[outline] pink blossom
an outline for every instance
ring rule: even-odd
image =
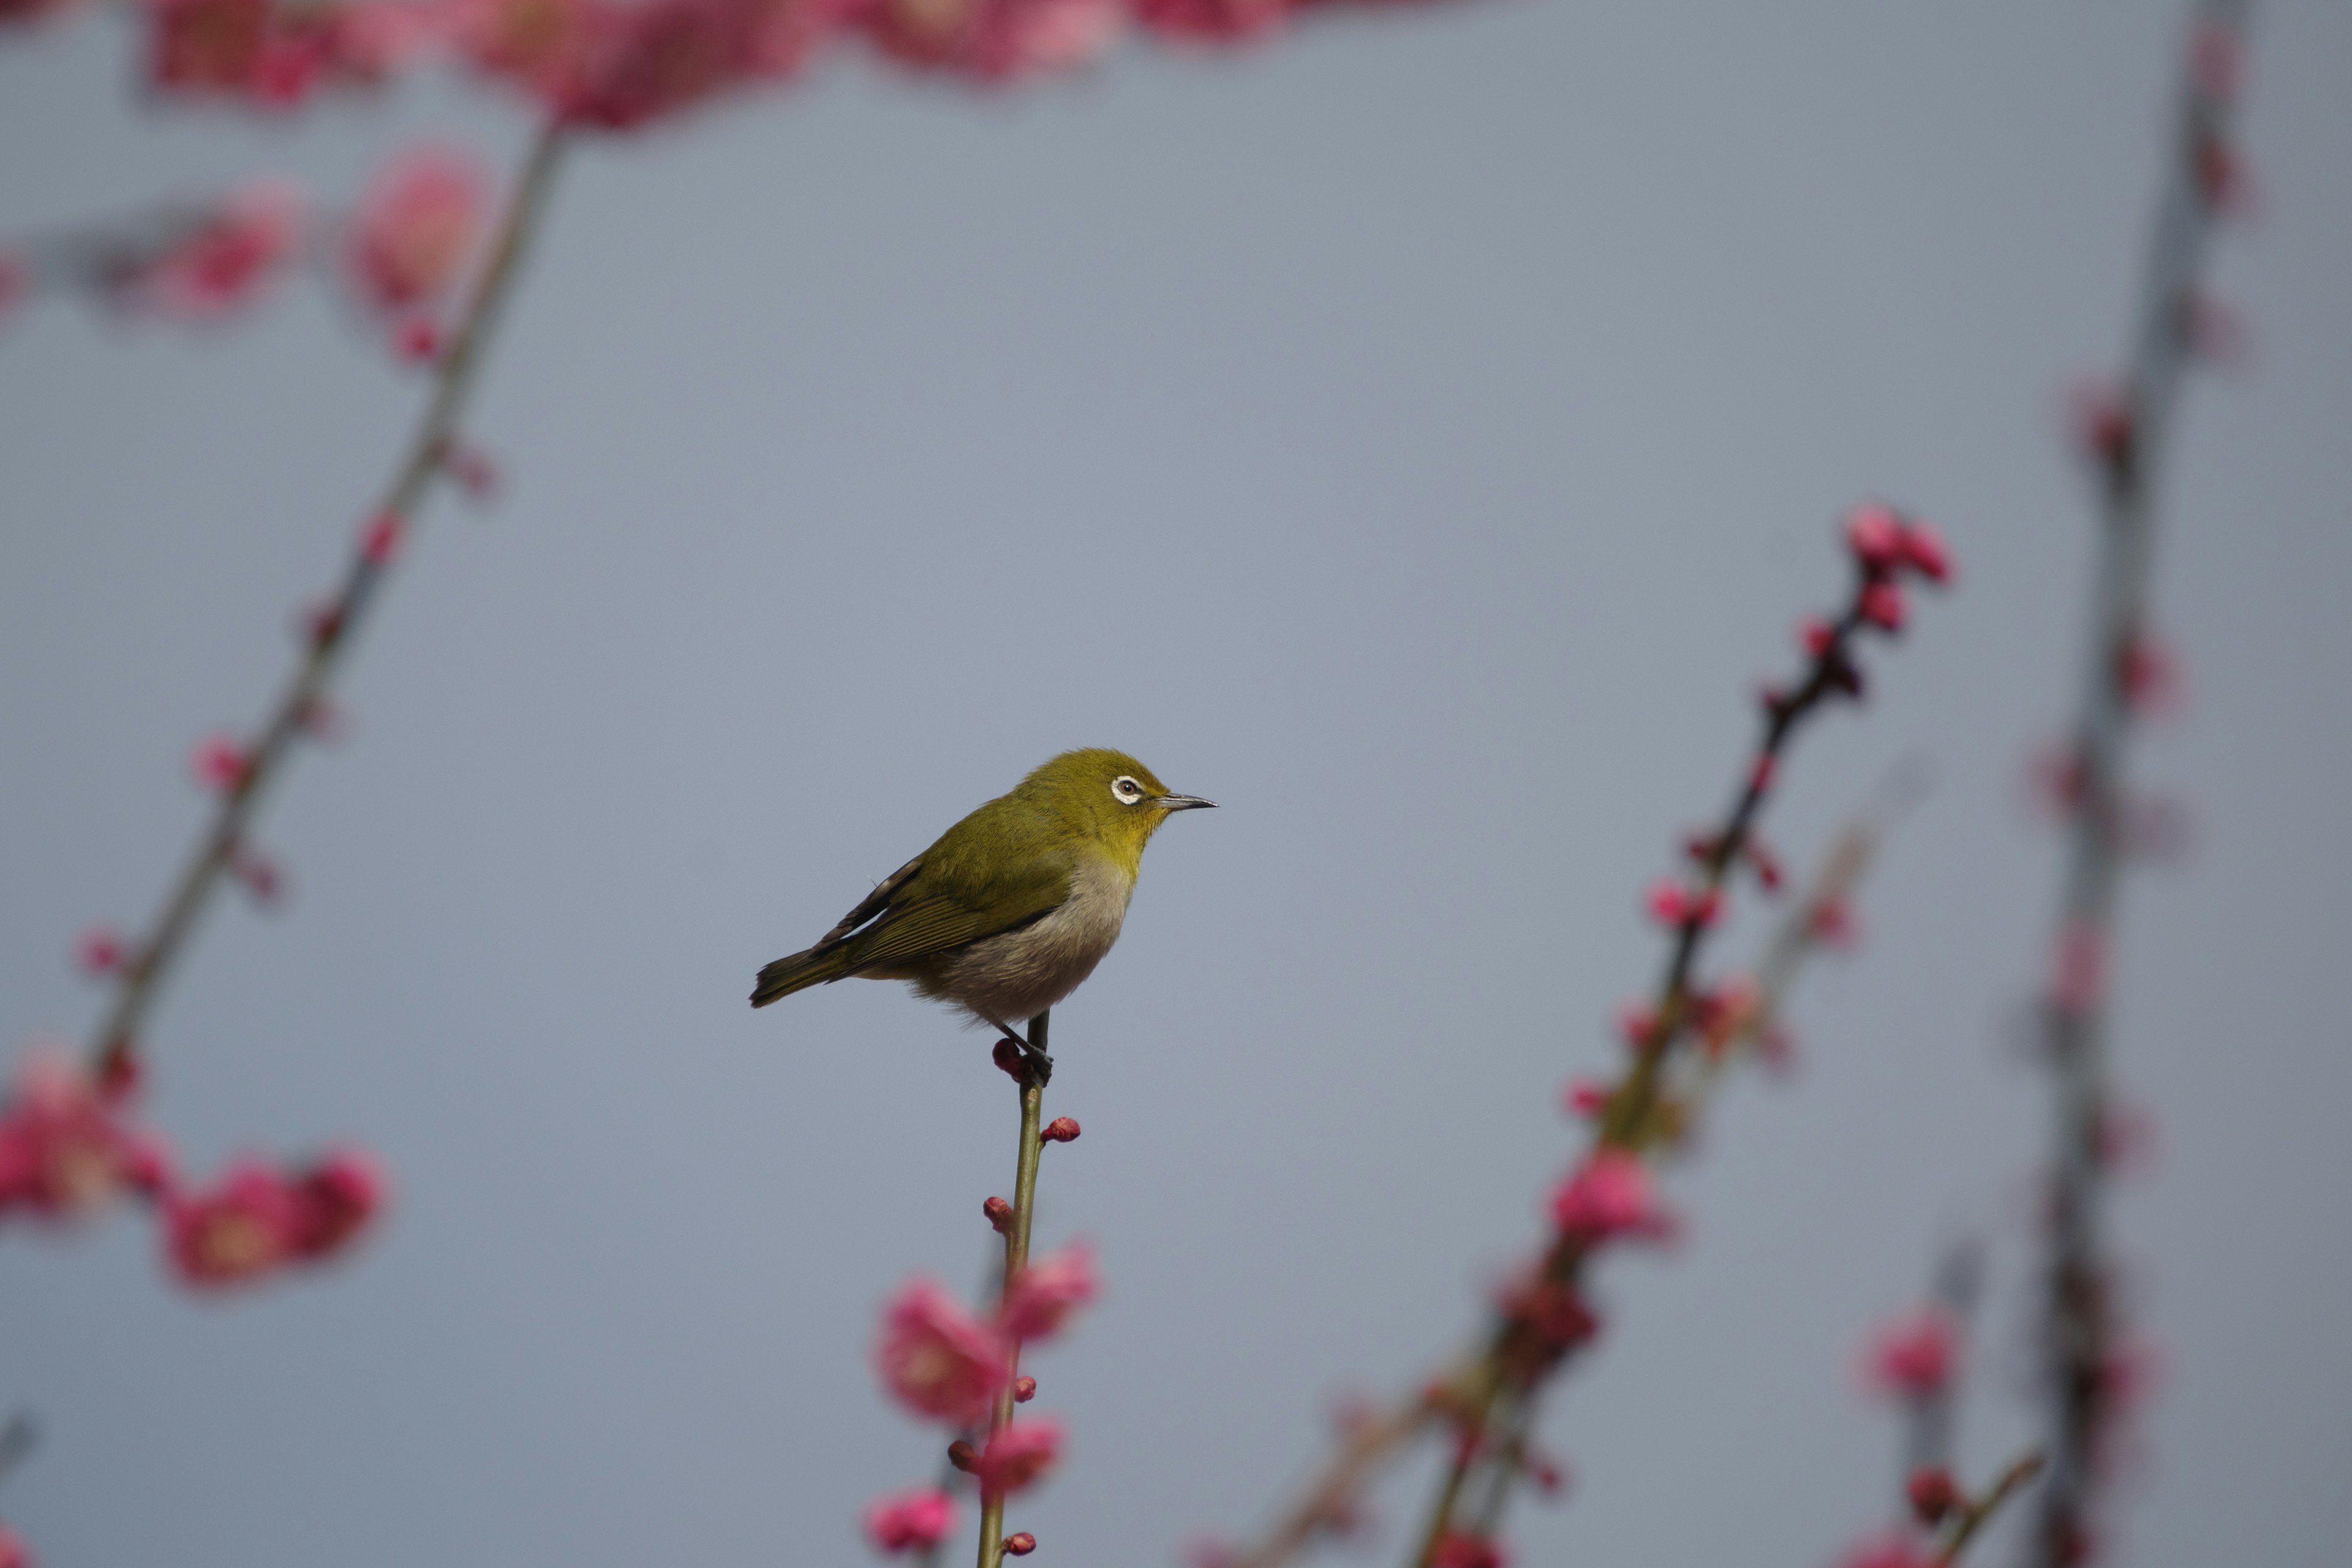
[[[413,311],[439,296],[455,281],[479,234],[486,206],[486,183],[472,157],[460,150],[424,145],[400,153],[373,181],[352,220],[345,248],[346,268],[354,290],[371,309],[389,316]]]
[[[1949,1470],[1941,1467],[1927,1467],[1914,1470],[1906,1479],[1906,1495],[1915,1517],[1923,1524],[1932,1526],[1966,1502]]]
[[[286,1245],[293,1255],[309,1259],[323,1259],[341,1252],[370,1226],[383,1205],[386,1184],[381,1167],[368,1155],[353,1149],[333,1150],[299,1175],[293,1188],[297,1202]]]
[[[976,1472],[984,1496],[998,1496],[1019,1492],[1035,1482],[1058,1458],[1062,1435],[1058,1422],[1042,1416],[996,1429],[978,1459]]]
[[[1872,501],[1854,506],[1847,514],[1844,530],[1848,549],[1867,574],[1885,576],[1906,563],[1903,521],[1894,510],[1882,502]]]
[[[1437,1542],[1432,1549],[1429,1561],[1433,1568],[1507,1568],[1508,1558],[1499,1545],[1486,1537],[1460,1532],[1450,1532]]]
[[[1838,1568],[1935,1568],[1938,1560],[1928,1549],[1907,1533],[1889,1532],[1860,1542],[1839,1559]]]
[[[868,1541],[878,1551],[894,1553],[935,1546],[955,1531],[956,1503],[950,1494],[936,1488],[919,1488],[875,1500],[864,1512],[864,1529]]]
[[[1577,1079],[1569,1084],[1564,1093],[1564,1105],[1572,1114],[1581,1117],[1597,1116],[1606,1105],[1610,1096],[1610,1090],[1606,1085],[1591,1079]]]
[[[170,1260],[184,1283],[204,1289],[252,1281],[276,1270],[295,1256],[295,1246],[305,1217],[301,1193],[272,1167],[253,1159],[234,1162],[208,1191],[173,1196],[166,1207],[165,1238]]]
[[[1958,1355],[1958,1330],[1948,1312],[1929,1306],[1884,1323],[1872,1334],[1864,1349],[1861,1371],[1865,1385],[1877,1393],[1901,1398],[1923,1398],[1939,1394],[1950,1384]]]
[[[603,0],[464,0],[457,29],[462,49],[483,69],[515,81],[574,123],[615,131],[632,130],[698,105],[732,88],[782,78],[796,70],[813,46],[835,26],[855,0],[656,0],[627,5]]]
[[[1121,0],[877,0],[862,11],[862,24],[878,49],[908,64],[999,81],[1080,67],[1098,57],[1116,38],[1125,20]]]
[[[1009,1376],[1010,1344],[995,1326],[977,1321],[930,1280],[918,1280],[906,1287],[886,1308],[882,1337],[876,1353],[879,1374],[894,1394],[912,1410],[955,1426],[972,1426],[986,1418],[990,1405]]]
[[[1560,1184],[1550,1203],[1554,1223],[1564,1232],[1594,1243],[1620,1236],[1654,1239],[1670,1238],[1676,1227],[1675,1216],[1657,1203],[1647,1168],[1638,1156],[1622,1150],[1603,1149]]]
[[[21,1538],[5,1525],[0,1525],[0,1568],[31,1568],[35,1559]]]
[[[76,957],[79,967],[91,978],[101,978],[121,972],[126,965],[129,955],[128,942],[120,931],[111,926],[99,925],[87,930],[77,943]]]
[[[1285,23],[1290,7],[1286,0],[1136,0],[1134,10],[1139,24],[1151,30],[1183,41],[1229,43],[1257,38],[1269,33]]]
[[[1906,603],[1899,584],[1890,580],[1873,581],[1864,588],[1857,600],[1856,612],[1863,622],[1889,632],[1901,631],[1906,620]]]
[[[281,181],[259,181],[233,192],[215,211],[155,259],[135,279],[130,298],[139,305],[171,319],[187,321],[217,319],[250,305],[292,258],[301,238],[303,199],[298,188]]]
[[[1661,879],[1653,885],[1647,899],[1650,913],[1661,923],[1671,927],[1687,925],[1704,927],[1713,923],[1719,910],[1719,898],[1713,890],[1688,889],[1673,878]]]
[[[1907,525],[1903,535],[1903,549],[1906,563],[1922,577],[1934,584],[1942,584],[1950,581],[1954,574],[1954,563],[1948,548],[1941,534],[1930,522],[1914,521]]]
[[[110,1094],[62,1049],[35,1048],[19,1062],[13,1091],[0,1112],[0,1212],[21,1206],[44,1220],[61,1221],[83,1216],[127,1190],[156,1194],[169,1184],[168,1160],[160,1143],[120,1115],[120,1095]]]
[[[198,783],[208,789],[226,794],[242,784],[252,761],[242,742],[233,735],[221,731],[203,740],[192,754],[190,767]]]
[[[1015,1277],[1005,1296],[999,1321],[1001,1332],[1015,1341],[1046,1338],[1057,1332],[1071,1313],[1091,1301],[1099,1291],[1091,1249],[1082,1243],[1039,1259],[1032,1259]]]

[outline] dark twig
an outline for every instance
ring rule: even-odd
[[[404,531],[447,460],[484,354],[547,201],[565,139],[561,122],[550,121],[532,144],[468,302],[436,366],[434,390],[403,457],[354,551],[339,593],[321,614],[258,739],[246,748],[196,847],[149,929],[118,972],[113,997],[92,1039],[96,1068],[110,1082],[125,1082],[137,1074],[139,1033],[212,895],[236,865],[266,787],[274,781],[299,739],[316,723],[341,657],[380,593]]]
[[[2229,135],[2248,0],[2197,0],[2179,91],[2175,152],[2153,229],[2131,363],[2111,406],[2096,411],[2088,442],[2098,461],[2098,540],[2086,665],[2070,768],[2074,796],[2046,1037],[2056,1108],[2042,1352],[2050,1407],[2050,1469],[2033,1559],[2044,1568],[2073,1568],[2088,1545],[2103,1434],[2113,1415],[2117,1331],[2105,1233],[2104,1186],[2113,1107],[2105,1010],[2120,871],[2128,848],[2125,763],[2136,692],[2148,647],[2147,623],[2155,531],[2154,483],[2171,429],[2202,303],[2198,284],[2213,231],[2243,186]]]

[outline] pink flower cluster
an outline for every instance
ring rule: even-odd
[[[790,79],[818,47],[838,37],[860,39],[885,58],[915,69],[993,84],[1080,68],[1097,58],[1132,26],[1184,43],[1234,43],[1276,33],[1296,13],[1352,0],[135,0],[146,32],[146,81],[161,95],[232,101],[278,111],[300,107],[326,90],[375,89],[405,67],[441,55],[519,86],[572,123],[628,131],[734,91]],[[0,26],[32,22],[76,5],[79,0],[0,0]]]
[[[397,341],[431,340],[430,312],[459,279],[484,230],[487,184],[467,154],[431,144],[398,153],[382,169],[341,227],[319,221],[303,192],[290,182],[272,178],[247,182],[210,203],[58,250],[39,269],[27,258],[0,248],[0,316],[44,285],[83,291],[124,313],[179,322],[220,321],[257,305],[285,276],[327,250],[339,257],[341,281],[365,315],[386,325]]]
[[[306,1166],[285,1170],[251,1158],[236,1162],[211,1186],[193,1187],[183,1182],[163,1143],[130,1118],[131,1088],[93,1079],[63,1051],[36,1049],[21,1061],[13,1092],[0,1109],[0,1217],[17,1212],[53,1225],[85,1218],[120,1196],[144,1199],[160,1215],[166,1258],[177,1278],[192,1287],[208,1288],[253,1280],[297,1263],[322,1260],[342,1253],[365,1230],[383,1205],[384,1183],[374,1163],[357,1152],[337,1151]]]
[[[937,1284],[919,1279],[886,1304],[876,1355],[877,1373],[895,1397],[913,1413],[964,1432],[988,1426],[996,1401],[1008,1388],[1020,1344],[1051,1338],[1099,1291],[1091,1250],[1080,1244],[1033,1261],[1012,1279],[997,1312],[989,1319],[976,1317]],[[977,1453],[964,1441],[951,1450],[960,1467],[975,1475],[985,1496],[1024,1490],[1049,1469],[1059,1455],[1062,1430],[1051,1418],[1034,1418],[996,1428]],[[953,1528],[953,1500],[935,1489],[922,1489],[878,1500],[866,1510],[867,1540],[884,1552],[931,1546]],[[1024,1376],[1011,1386],[1017,1404],[1034,1395],[1034,1380]]]

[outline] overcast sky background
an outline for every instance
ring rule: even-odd
[[[840,62],[802,88],[578,158],[471,422],[509,478],[488,511],[440,502],[354,662],[350,741],[300,763],[265,822],[295,886],[283,914],[223,906],[155,1022],[152,1112],[194,1164],[349,1136],[397,1173],[390,1222],[350,1266],[217,1304],[182,1297],[127,1214],[73,1242],[0,1241],[0,1404],[37,1412],[47,1436],[0,1505],[54,1568],[858,1563],[858,1503],[931,1472],[936,1438],[887,1405],[867,1367],[877,1304],[914,1272],[976,1286],[992,1242],[977,1206],[1011,1182],[1012,1100],[984,1044],[891,985],[841,985],[752,1015],[747,984],[969,808],[1064,746],[1118,744],[1225,809],[1175,821],[1153,846],[1121,947],[1056,1018],[1052,1095],[1086,1137],[1046,1156],[1039,1240],[1097,1239],[1108,1299],[1034,1370],[1072,1432],[1067,1467],[1016,1515],[1055,1564],[1171,1563],[1188,1534],[1252,1525],[1317,1451],[1335,1393],[1398,1390],[1466,1332],[1576,1144],[1558,1087],[1612,1060],[1608,1017],[1658,966],[1640,891],[1730,786],[1758,677],[1790,667],[1790,625],[1841,590],[1832,514],[1882,490],[1946,527],[1962,582],[1873,663],[1873,700],[1806,735],[1768,830],[1801,862],[1900,757],[1926,751],[1941,776],[1866,889],[1866,946],[1807,975],[1794,1079],[1738,1084],[1673,1186],[1687,1243],[1605,1270],[1609,1336],[1551,1406],[1574,1497],[1515,1516],[1526,1563],[1814,1565],[1892,1510],[1896,1432],[1853,1387],[1857,1337],[1920,1290],[1939,1245],[1981,1228],[1998,1265],[1963,1439],[1980,1474],[2025,1436],[2024,1196],[2047,1114],[2015,1044],[2057,880],[2020,778],[2071,701],[2090,541],[2083,482],[2055,430],[2063,388],[2120,352],[2158,172],[2179,5],[1488,1],[1328,23],[1239,60],[1130,49],[1087,77],[998,101]],[[2159,1160],[2120,1206],[2134,1307],[2168,1368],[2125,1496],[2128,1560],[2156,1568],[2352,1561],[2352,1250],[2345,957],[2352,559],[2352,7],[2288,0],[2260,6],[2246,128],[2262,217],[2220,247],[2218,287],[2254,324],[2253,369],[2195,385],[2167,483],[2159,596],[2193,705],[2140,754],[2149,784],[2194,805],[2195,854],[2130,885],[2118,1037],[2124,1079],[2161,1127]],[[143,920],[202,815],[183,759],[205,731],[251,722],[288,662],[290,612],[329,580],[419,395],[310,284],[226,331],[128,329],[49,301],[0,329],[0,1035],[82,1032],[96,1005],[67,959],[86,921]],[[527,125],[495,95],[436,79],[285,124],[137,108],[123,27],[94,17],[0,47],[0,231],[30,232],[277,169],[341,198],[390,147],[429,132],[510,164]],[[1384,1506],[1390,1556],[1423,1492],[1412,1476]]]

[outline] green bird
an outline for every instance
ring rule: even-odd
[[[977,808],[876,888],[814,945],[761,968],[750,1001],[756,1008],[814,984],[853,976],[908,981],[921,996],[951,1004],[1027,1048],[1011,1021],[1034,1019],[1075,990],[1109,951],[1119,934],[1148,839],[1172,813],[1214,805],[1211,800],[1170,793],[1142,763],[1120,751],[1086,748],[1059,754],[1034,770],[1013,790]]]

